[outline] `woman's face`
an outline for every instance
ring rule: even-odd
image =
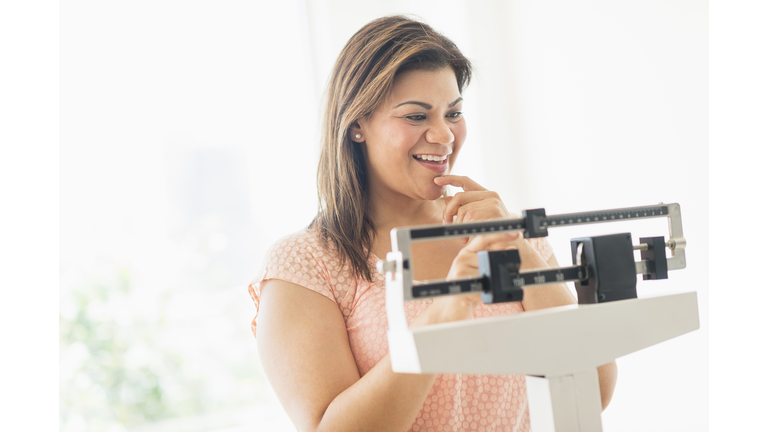
[[[359,127],[355,126],[351,131],[353,141],[361,143],[366,162],[371,190],[374,194],[403,195],[413,199],[434,200],[440,197],[445,188],[434,184],[434,178],[450,173],[466,136],[466,124],[461,112],[462,99],[453,70],[447,67],[434,71],[414,70],[401,73],[396,77],[392,92],[382,105],[369,116],[358,120]],[[362,136],[358,139],[354,137],[357,132]]]

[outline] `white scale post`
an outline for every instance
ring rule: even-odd
[[[641,239],[642,243],[629,248],[641,249],[645,259],[635,263],[631,276],[642,273],[645,279],[665,279],[667,271],[685,268],[685,242],[678,203],[553,216],[545,216],[543,209],[524,211],[524,218],[473,223],[400,228],[392,229],[393,252],[387,253],[387,260],[379,262],[379,271],[386,275],[386,300],[389,350],[393,371],[404,373],[524,374],[526,378],[532,428],[533,432],[601,432],[601,404],[597,368],[619,357],[700,328],[696,292],[637,299],[633,284],[622,291],[613,286],[613,269],[628,266],[626,260],[618,263],[618,254],[601,245],[599,238],[571,240],[576,266],[516,273],[514,265],[500,284],[498,274],[452,281],[439,280],[416,284],[412,279],[410,242],[440,238],[503,232],[522,231],[529,237],[547,235],[547,227],[596,223],[654,217],[667,217],[669,222],[669,240],[664,242],[662,238]],[[404,307],[405,301],[438,296],[481,292],[485,302],[501,302],[503,296],[522,295],[522,286],[542,285],[565,280],[575,281],[579,295],[579,304],[526,312],[514,315],[445,323],[415,328],[408,328]],[[665,248],[672,249],[672,258],[666,258]],[[630,234],[625,235],[631,245]]]

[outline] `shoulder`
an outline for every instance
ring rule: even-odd
[[[339,302],[332,286],[332,275],[337,263],[325,250],[319,236],[313,229],[302,229],[279,239],[268,250],[255,278],[248,286],[249,293],[256,307],[256,315],[258,316],[260,307],[262,290],[266,281],[282,281],[308,289],[322,295],[335,303]],[[256,317],[251,324],[252,330],[256,335]],[[279,283],[275,286],[287,286]]]
[[[319,234],[314,230],[306,228],[285,236],[276,241],[270,248],[266,257],[276,256],[297,256],[297,255],[322,257],[326,255]]]
[[[319,235],[315,230],[306,228],[285,236],[278,240],[271,246],[266,255],[259,275],[268,274],[280,277],[293,276],[288,279],[306,279],[311,276],[313,280],[319,278],[328,268],[337,265],[334,256],[326,250]]]
[[[307,288],[335,301],[332,288],[332,274],[339,263],[325,249],[318,234],[312,229],[302,229],[279,239],[269,248],[259,269],[256,276],[249,285],[249,292],[256,306],[258,311],[262,286],[268,280],[280,280]]]

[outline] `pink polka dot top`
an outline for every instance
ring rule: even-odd
[[[385,308],[385,282],[382,275],[375,274],[373,282],[355,278],[348,265],[342,267],[339,260],[323,248],[317,234],[311,230],[302,230],[278,241],[269,251],[257,276],[248,288],[258,313],[261,282],[270,279],[279,279],[299,285],[321,294],[338,305],[346,324],[351,350],[361,376],[373,368],[388,352],[387,323]],[[530,427],[524,375],[488,375],[446,374],[438,375],[410,431],[529,431]],[[480,305],[473,313],[474,318],[513,314],[524,311],[520,303],[501,303],[492,305]],[[408,322],[412,322],[432,301],[428,299],[423,301],[412,301],[405,304]],[[552,254],[552,249],[544,238],[529,240],[546,261]],[[256,337],[256,317],[250,325]]]

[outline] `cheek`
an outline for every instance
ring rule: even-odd
[[[463,145],[467,135],[467,130],[465,121],[462,120],[461,122],[457,124],[452,130],[454,137],[454,145],[453,154],[456,156]]]
[[[420,131],[409,128],[390,128],[387,132],[381,135],[381,139],[378,144],[379,150],[382,157],[391,160],[405,159],[410,158],[410,151],[419,140],[421,135]]]

